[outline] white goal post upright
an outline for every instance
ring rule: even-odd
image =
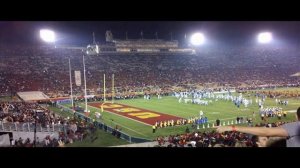
[[[104,76],[104,85],[103,83],[104,90],[103,88],[104,94],[104,98],[103,99],[105,103],[106,99],[106,92],[105,79],[105,73]]]
[[[112,74],[112,103],[114,103],[114,96],[115,92],[114,87],[114,74]]]

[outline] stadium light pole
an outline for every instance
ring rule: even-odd
[[[86,75],[85,62],[85,58],[83,53],[83,63],[84,73],[84,77],[85,91],[85,97],[84,95],[85,99],[85,112],[87,113],[88,112],[87,107],[87,97],[86,84]]]
[[[72,81],[71,68],[70,57],[69,60],[69,70],[70,80],[70,84],[71,98],[71,103],[73,111],[74,111],[74,104],[72,90]]]

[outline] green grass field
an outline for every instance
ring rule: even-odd
[[[119,100],[114,102],[117,103],[141,108],[151,110],[165,114],[177,116],[184,118],[199,116],[199,111],[202,110],[207,117],[210,123],[210,127],[214,123],[217,118],[221,120],[221,122],[226,122],[230,121],[235,120],[237,116],[252,117],[252,113],[256,111],[256,118],[253,123],[262,122],[258,113],[258,106],[255,102],[255,96],[248,97],[246,95],[242,95],[248,99],[252,97],[253,103],[246,108],[242,106],[238,108],[230,101],[220,100],[216,102],[215,101],[207,106],[192,104],[178,103],[178,100],[174,97],[169,96],[163,98],[159,100],[155,97],[150,100],[139,99],[135,99]],[[157,129],[156,133],[152,133],[152,127],[136,121],[108,112],[102,112],[102,118],[103,122],[110,126],[115,127],[115,125],[121,126],[122,131],[132,136],[153,140],[158,136],[163,136],[184,133],[187,126],[191,131],[191,125],[179,126],[172,127],[162,128]],[[264,107],[272,107],[277,106],[282,107],[284,111],[296,110],[300,105],[300,99],[283,99],[285,100],[289,100],[289,104],[287,106],[281,105],[276,105],[275,99],[267,98]],[[288,113],[287,117],[282,119],[281,121],[286,121],[295,120],[295,116],[294,113]],[[102,109],[89,106],[89,110],[91,110],[91,116],[94,117],[93,113],[101,111]],[[279,120],[276,117],[268,119],[269,122],[274,122]],[[200,131],[208,130],[207,128],[203,129],[201,125]],[[80,106],[84,107],[83,102]],[[295,89],[294,87],[289,89]]]

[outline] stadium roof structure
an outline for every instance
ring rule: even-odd
[[[298,72],[289,76],[293,77],[299,77],[300,76],[300,72]]]
[[[26,102],[29,101],[45,100],[47,100],[50,98],[42,92],[40,91],[27,91],[25,92],[17,92],[17,94],[20,98]]]

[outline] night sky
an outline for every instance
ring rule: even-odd
[[[125,39],[125,32],[128,31],[128,37],[132,39],[136,39],[141,37],[140,34],[142,30],[145,38],[155,38],[155,32],[158,32],[158,37],[162,39],[169,40],[171,31],[173,35],[173,39],[183,42],[185,33],[188,36],[195,32],[199,31],[203,32],[208,39],[214,43],[223,44],[230,44],[234,45],[239,44],[247,44],[256,37],[257,33],[263,31],[270,31],[279,39],[288,43],[298,43],[300,38],[300,21],[274,21],[270,22],[264,21],[207,21],[203,22],[199,21],[0,21],[0,39],[1,43],[17,43],[38,44],[43,43],[39,38],[39,30],[42,28],[48,28],[54,30],[59,38],[58,39],[57,44],[81,45],[86,45],[92,42],[92,32],[95,32],[96,36],[96,41],[101,42],[105,41],[105,30],[111,30],[115,38],[120,39]]]

